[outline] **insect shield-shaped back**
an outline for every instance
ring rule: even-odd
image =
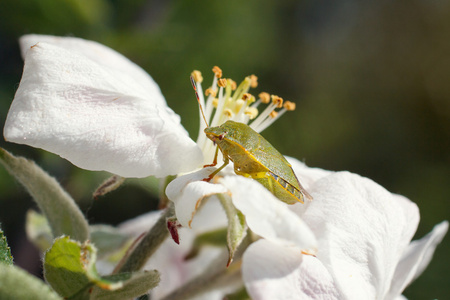
[[[303,203],[304,197],[313,199],[302,187],[293,171],[291,166],[281,153],[280,153],[266,140],[261,135],[245,124],[230,120],[219,126],[206,128],[205,133],[207,137],[217,144],[224,157],[225,162],[221,169],[228,163],[228,159],[234,162],[234,170],[236,174],[251,178],[259,182],[270,191],[279,199],[289,204],[293,204],[298,201]],[[215,172],[211,175],[213,176],[218,173]]]

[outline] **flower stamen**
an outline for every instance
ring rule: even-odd
[[[257,102],[254,96],[249,93],[250,88],[254,88],[258,86],[258,77],[254,75],[247,76],[236,88],[236,82],[229,78],[223,78],[222,70],[216,66],[211,70],[214,72],[213,82],[210,88],[206,89],[204,94],[207,98],[205,102],[203,94],[199,94],[202,90],[201,83],[203,79],[199,70],[192,73],[199,95],[199,100],[201,104],[206,102],[205,113],[205,117],[211,127],[218,126],[228,120],[232,120],[247,124],[257,132],[261,132],[269,126],[286,112],[295,109],[295,103],[288,101],[284,102],[281,97],[262,92],[258,96]],[[206,161],[210,161],[210,157],[214,154],[214,145],[210,143],[203,131],[206,125],[202,122],[200,128],[199,134],[197,142],[203,151]],[[258,115],[259,112],[257,108],[260,104],[268,104],[266,108]],[[252,121],[249,125],[250,119]]]

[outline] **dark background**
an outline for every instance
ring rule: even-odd
[[[0,5],[0,124],[4,124],[7,111],[21,77],[22,64],[16,39],[23,34],[32,33],[75,36],[98,41],[119,51],[149,72],[160,86],[170,107],[181,116],[183,124],[195,140],[199,121],[196,102],[188,77],[193,69],[201,70],[208,85],[212,77],[211,69],[215,64],[222,68],[225,76],[239,81],[249,74],[258,74],[260,86],[253,92],[267,91],[297,103],[297,110],[284,116],[262,134],[281,152],[304,161],[310,166],[333,170],[348,170],[373,179],[392,192],[405,195],[418,204],[422,218],[415,238],[423,237],[437,223],[450,217],[450,1],[429,0],[369,1],[355,1],[232,0],[226,1],[196,0],[189,1],[99,0],[1,0]],[[2,138],[0,146],[14,153],[31,158],[57,178],[77,201],[92,223],[106,222],[114,224],[155,208],[157,184],[150,179],[130,181],[113,194],[93,202],[91,192],[109,174],[80,170],[55,155],[29,147],[5,143]],[[40,273],[38,253],[24,238],[24,219],[26,211],[34,205],[27,193],[0,167],[0,220],[10,242],[16,263],[36,274]],[[404,292],[409,299],[447,299],[450,243],[448,236],[439,247],[429,269]]]

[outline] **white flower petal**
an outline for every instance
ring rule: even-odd
[[[122,93],[129,95],[133,95],[144,99],[151,96],[153,102],[164,106],[166,102],[158,86],[148,73],[125,57],[112,49],[94,41],[85,40],[80,38],[72,37],[65,37],[31,34],[20,37],[20,42],[22,57],[25,59],[27,51],[33,46],[42,42],[54,45],[79,54],[92,61],[100,65],[110,73],[111,77],[120,78],[127,81],[123,88]]]
[[[389,289],[395,267],[411,237],[409,228],[416,228],[418,220],[418,211],[416,205],[409,201],[400,201],[398,196],[393,195],[380,186],[369,179],[345,172],[338,172],[318,180],[310,191],[314,198],[308,209],[302,217],[319,239],[319,250],[317,256],[333,276],[341,291],[347,299],[368,299],[383,298]]]
[[[396,269],[393,281],[387,299],[393,299],[403,292],[407,285],[420,275],[428,265],[438,244],[440,243],[447,232],[449,223],[444,221],[434,227],[432,231],[420,240],[413,241],[406,250]]]
[[[302,162],[296,159],[291,157],[285,156],[285,157],[291,165],[294,172],[304,188],[308,191],[311,186],[318,180],[333,173],[333,171],[324,170],[319,168],[312,168],[307,166]]]
[[[299,254],[296,248],[287,247],[270,242],[266,240],[259,240],[249,246],[244,254],[242,267],[243,277],[248,292],[252,299],[268,299],[272,300],[303,299],[343,299],[339,294],[333,279],[327,270],[318,259],[312,256]]]
[[[201,163],[202,159],[201,151],[189,137],[179,122],[179,118],[169,109],[155,100],[160,96],[149,94],[144,98],[140,97],[138,92],[132,94],[133,86],[128,84],[134,80],[123,73],[121,77],[82,55],[42,42],[34,46],[27,52],[22,80],[8,114],[4,130],[5,140],[41,148],[60,155],[79,167],[90,170],[104,170],[125,177],[145,177],[151,175],[161,177],[193,169]]]
[[[218,181],[231,191],[233,205],[245,215],[247,225],[255,233],[266,239],[287,245],[296,246],[303,250],[315,252],[317,243],[315,236],[305,223],[293,212],[289,209],[287,205],[276,198],[266,189],[262,185],[255,181],[241,176],[225,176]]]
[[[291,165],[293,170],[300,182],[303,188],[313,197],[313,201],[315,200],[311,190],[316,181],[324,177],[334,173],[335,172],[325,170],[318,168],[312,168],[308,167],[302,162],[294,158],[290,157],[285,157]],[[297,215],[302,216],[312,202],[310,201],[305,201],[305,203],[301,204],[300,203],[296,204],[290,206],[290,209],[296,213]]]
[[[203,181],[202,179],[207,178],[214,168],[203,168],[196,172],[184,175],[177,178],[170,182],[166,189],[166,194],[169,199],[174,202],[176,215],[179,222],[185,227],[191,227],[193,219],[203,199],[209,196],[220,193],[226,193],[227,189],[223,186],[219,184],[215,184]]]

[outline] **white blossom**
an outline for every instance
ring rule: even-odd
[[[211,162],[214,155],[214,145],[203,135],[203,123],[197,143],[189,138],[177,115],[168,107],[156,83],[140,68],[116,52],[100,44],[76,38],[29,35],[20,40],[25,63],[23,76],[6,120],[4,135],[7,140],[44,149],[62,156],[81,168],[92,170],[103,170],[126,177],[181,175],[168,185],[166,195],[174,202],[177,218],[185,228],[180,230],[182,246],[178,247],[167,240],[149,263],[163,271],[163,282],[154,292],[158,298],[183,284],[204,268],[200,267],[203,258],[210,262],[221,253],[207,250],[196,262],[183,260],[196,234],[226,226],[226,218],[217,201],[219,197],[229,197],[235,208],[245,216],[246,225],[255,236],[255,241],[246,249],[242,258],[243,284],[253,299],[393,299],[400,297],[404,288],[422,272],[430,261],[435,248],[448,230],[448,222],[442,222],[428,235],[420,240],[411,242],[419,221],[419,213],[416,205],[406,198],[389,192],[371,180],[349,172],[334,172],[308,167],[294,159],[290,159],[294,172],[314,199],[310,202],[289,206],[276,198],[260,184],[250,179],[235,175],[230,165],[210,182],[203,181],[215,168],[200,168]],[[205,119],[212,126],[219,125],[229,118],[246,124],[255,117],[250,126],[259,133],[276,120],[274,112],[279,97],[258,115],[257,106],[268,97],[264,94],[254,103],[254,97],[247,94],[249,87],[255,85],[255,77],[248,76],[235,92],[231,93],[232,80],[220,83],[221,71],[215,68],[215,75],[208,98],[204,99],[200,73],[195,74],[195,87],[199,102],[205,110]],[[213,291],[208,299],[221,299],[228,289]],[[138,232],[141,222],[121,228]],[[287,106],[278,111],[278,117],[291,108]]]

